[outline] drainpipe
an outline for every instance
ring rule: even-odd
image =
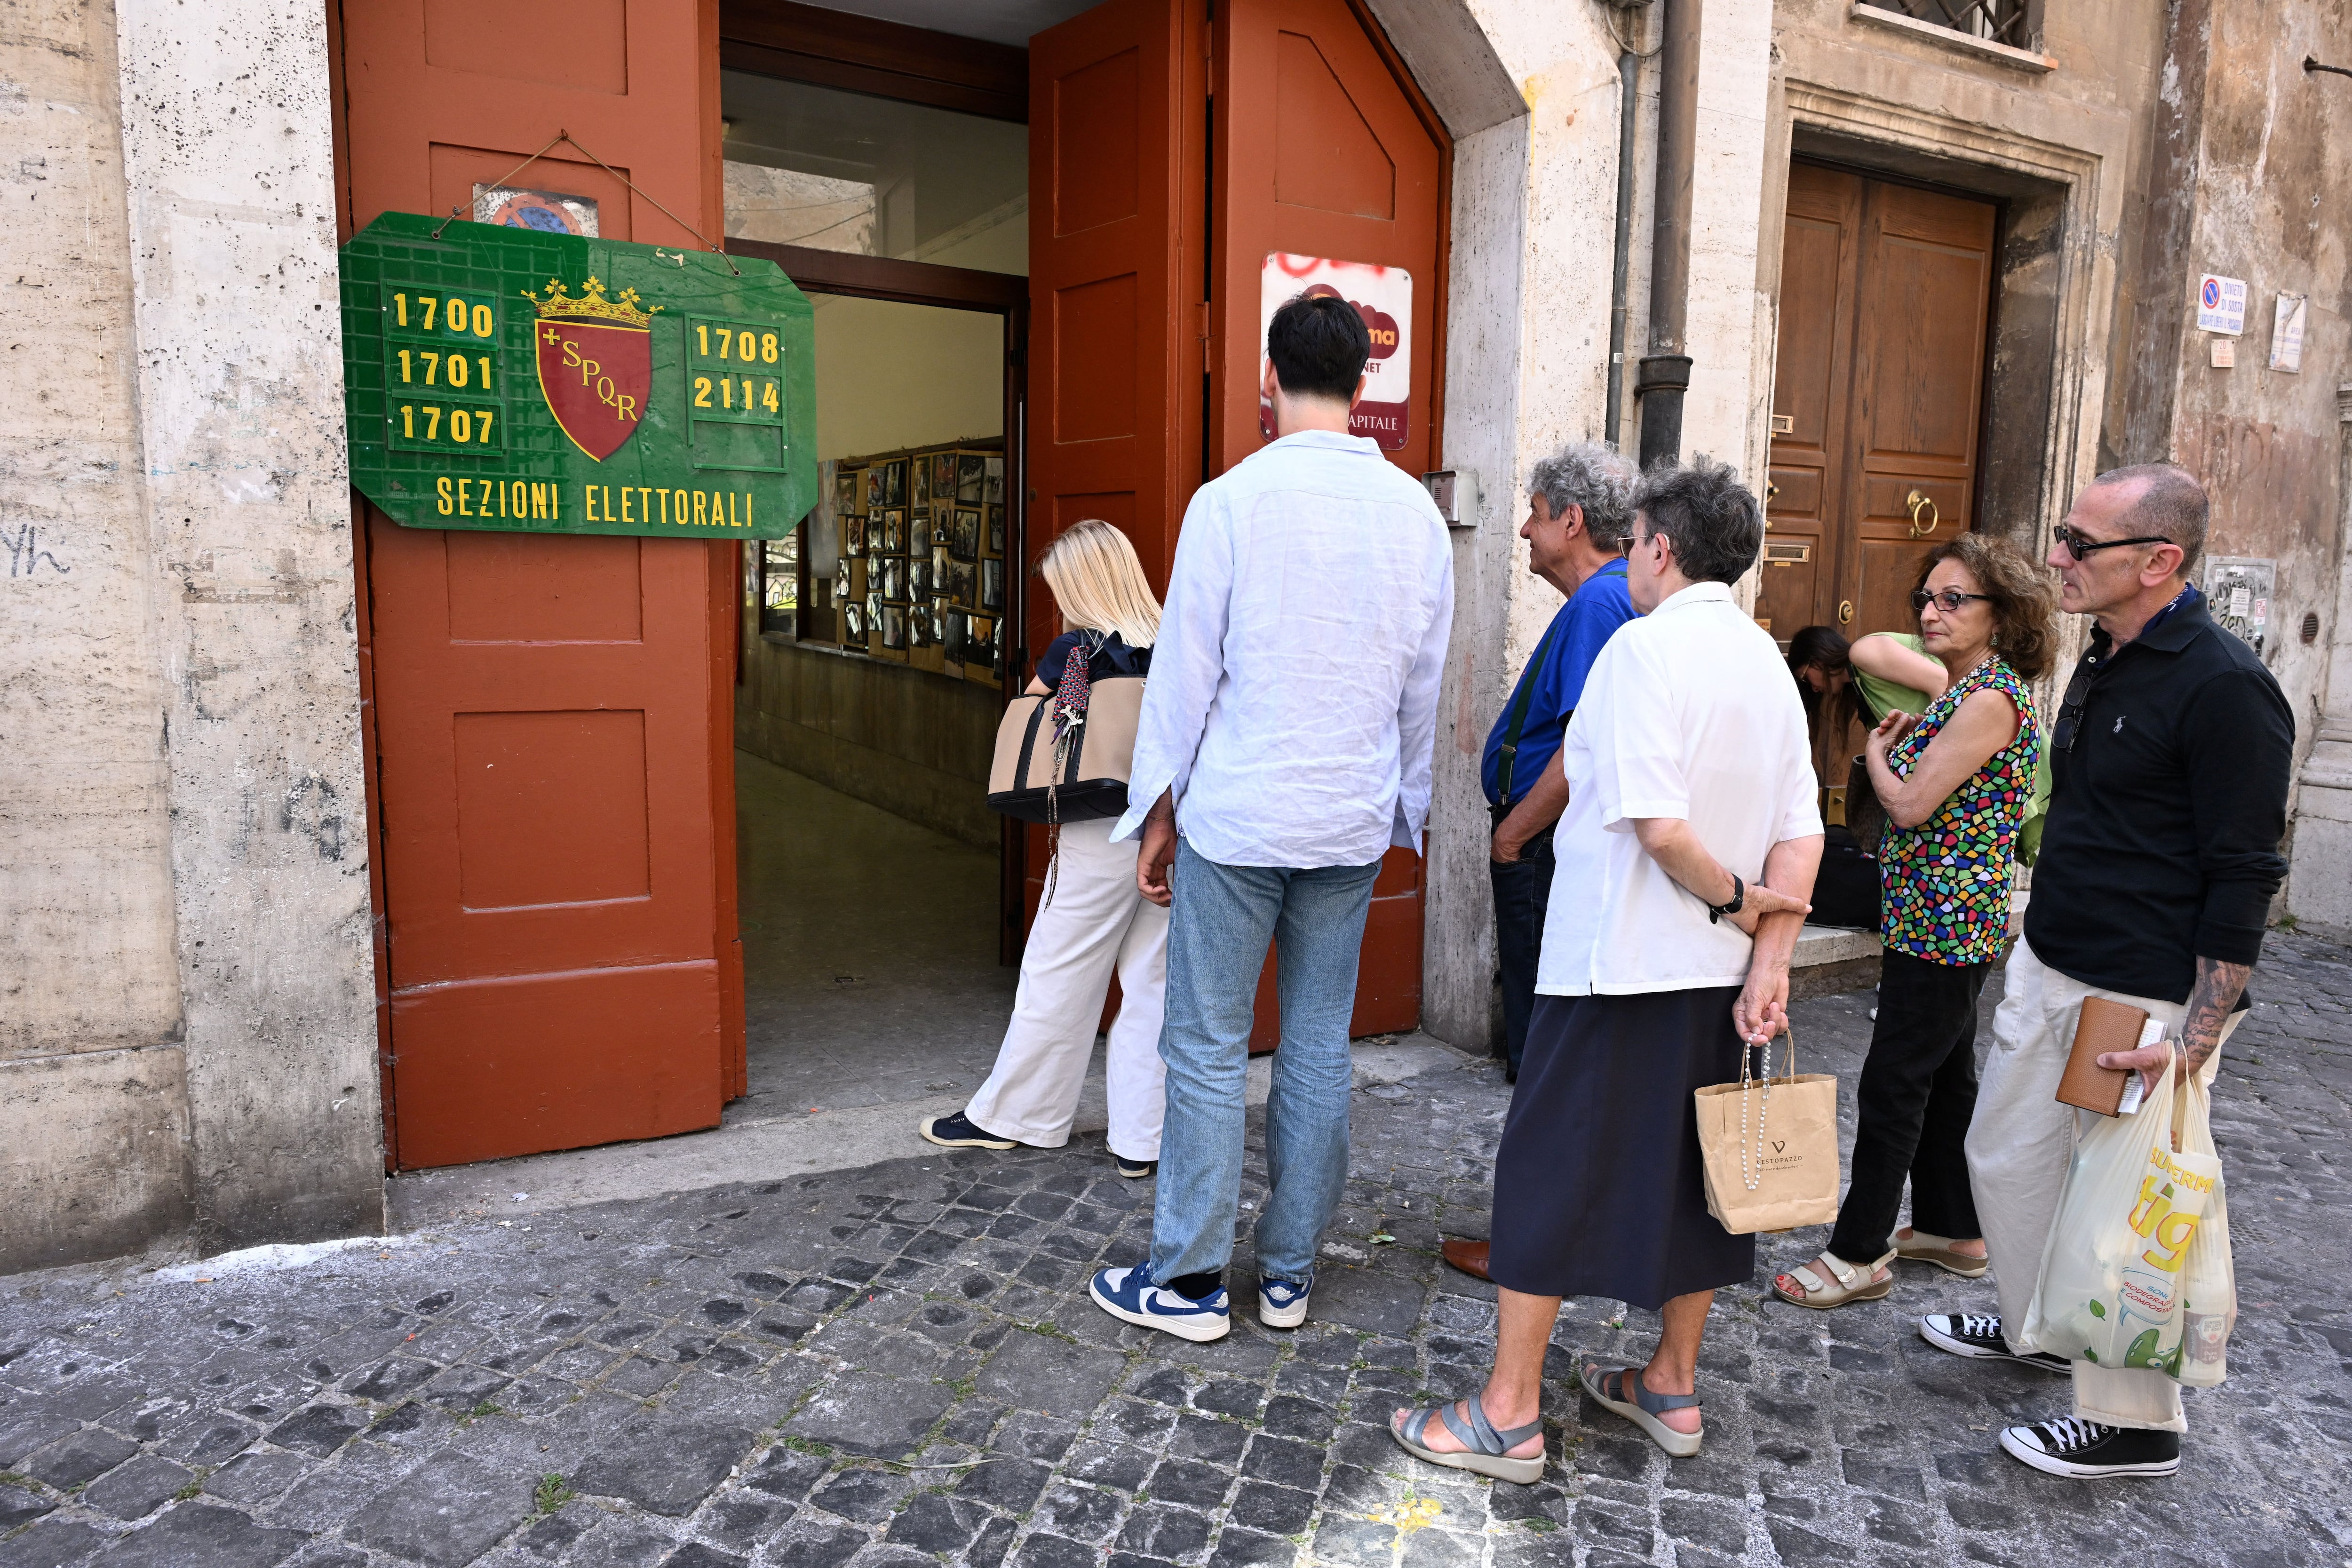
[[[1637,118],[1637,56],[1628,47],[1622,49],[1618,63],[1621,79],[1621,129],[1618,153],[1611,318],[1604,432],[1607,443],[1622,451],[1621,436],[1624,359],[1628,322],[1630,239],[1634,192],[1634,157]]]
[[[1635,395],[1642,404],[1640,460],[1643,468],[1680,458],[1684,397],[1689,384],[1692,358],[1685,353],[1696,132],[1696,105],[1701,29],[1701,0],[1664,0],[1648,353],[1639,363]]]

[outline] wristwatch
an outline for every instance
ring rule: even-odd
[[[1744,908],[1746,885],[1737,873],[1732,873],[1734,884],[1734,892],[1731,900],[1722,905],[1707,905],[1710,923],[1717,923],[1723,916],[1739,913]]]

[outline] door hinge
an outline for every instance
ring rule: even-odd
[[[1204,301],[1197,304],[1197,335],[1201,342],[1202,373],[1206,374],[1213,369],[1211,343],[1211,303]]]

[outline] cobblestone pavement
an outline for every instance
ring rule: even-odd
[[[1548,1392],[1554,1465],[1538,1487],[1491,1486],[1406,1461],[1381,1428],[1400,1400],[1475,1388],[1492,1337],[1489,1294],[1436,1261],[1440,1228],[1485,1233],[1488,1159],[1507,1096],[1491,1067],[1469,1063],[1357,1096],[1355,1174],[1305,1330],[1275,1335],[1239,1315],[1229,1341],[1198,1347],[1114,1323],[1079,1294],[1091,1267],[1139,1256],[1150,1186],[1117,1179],[1099,1149],[927,1159],[435,1233],[288,1269],[225,1272],[208,1284],[82,1268],[0,1283],[0,1565],[591,1565],[1066,1568],[1080,1564],[1696,1565],[1729,1563],[2338,1564],[2352,1547],[2344,1466],[2352,1439],[2352,1313],[2347,1313],[2344,1150],[2352,1079],[2352,952],[2282,935],[2256,982],[2263,1005],[2240,1035],[2219,1107],[2245,1308],[2226,1388],[2191,1394],[2187,1469],[2176,1481],[2087,1486],[2040,1478],[1992,1449],[1999,1425],[2064,1411],[2064,1384],[2027,1369],[1961,1363],[1916,1339],[1916,1313],[1990,1304],[1990,1289],[1906,1268],[1890,1300],[1819,1316],[1762,1303],[1768,1274],[1821,1245],[1818,1232],[1771,1239],[1752,1286],[1719,1296],[1702,1371],[1709,1437],[1701,1458],[1675,1463],[1556,1380]],[[1639,1355],[1654,1320],[1581,1300],[1562,1314],[1553,1371],[1580,1352]],[[1864,994],[1803,1004],[1802,1039],[1850,1083],[1867,1032]]]

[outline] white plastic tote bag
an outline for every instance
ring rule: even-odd
[[[2175,1152],[2172,1134],[2176,1089],[2168,1070],[2135,1115],[2111,1119],[2095,1116],[2076,1144],[2021,1338],[2028,1348],[2110,1367],[2156,1370],[2178,1377],[2181,1369],[2187,1269],[2206,1206],[2218,1186],[2221,1164],[2210,1152]]]
[[[2186,1386],[2217,1386],[2227,1376],[2226,1348],[2238,1312],[2226,1203],[2226,1182],[2218,1175],[2190,1246],[2184,1272],[2182,1347],[2173,1375]],[[2205,1082],[2194,1078],[2177,1093],[2177,1144],[2184,1155],[2212,1156],[2218,1173],[2219,1163],[2210,1127],[2210,1095]]]

